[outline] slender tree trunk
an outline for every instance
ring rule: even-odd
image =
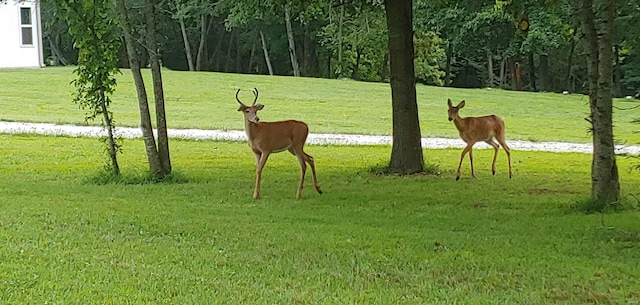
[[[451,69],[453,53],[453,45],[450,39],[447,43],[446,61],[445,70],[445,75],[444,86],[446,87],[450,86],[451,82]]]
[[[621,69],[620,58],[619,54],[620,46],[617,44],[615,44],[613,58],[614,56],[614,70],[613,74],[614,76],[613,81],[614,79],[614,84],[613,89],[615,98],[616,97],[622,97],[621,82],[622,73]]]
[[[342,33],[344,20],[344,0],[340,0],[340,12],[338,24],[338,69],[337,78],[341,78],[344,72],[343,53],[343,37]]]
[[[499,84],[500,88],[505,88],[506,84],[506,71],[507,59],[503,54],[500,65],[500,80]]]
[[[268,68],[269,74],[269,75],[273,75],[273,71],[271,63],[268,52],[268,50],[264,36],[263,31],[260,30],[259,32],[261,40],[261,43],[263,51],[266,64]]]
[[[567,71],[565,75],[565,86],[564,90],[574,91],[571,80],[572,68],[573,64],[573,60],[576,44],[577,44],[576,37],[578,30],[577,28],[574,28],[572,37],[571,38],[571,42],[570,49],[567,61]]]
[[[207,19],[207,15],[201,12],[200,19],[200,23],[201,27],[198,51],[196,58],[196,64],[195,71],[203,71],[203,61],[206,57],[205,51],[206,39],[208,32],[209,28]]]
[[[392,96],[393,141],[389,171],[394,173],[409,174],[423,171],[424,164],[421,143],[421,134],[419,122],[416,95],[414,64],[414,51],[412,17],[413,0],[384,0],[388,30],[388,44],[390,60],[390,77]]]
[[[48,38],[50,47],[52,52],[56,59],[56,65],[61,64],[66,67],[69,63],[68,60],[67,60],[59,49],[57,45],[57,41],[59,40],[58,35],[56,35],[56,38],[52,39],[50,35]],[[55,40],[56,42],[53,41]]]
[[[184,18],[181,14],[179,17],[179,22],[181,29],[182,36],[185,48],[185,50],[189,71],[195,71],[192,55],[191,49],[186,30],[186,26],[184,22]]]
[[[146,0],[145,16],[146,20],[146,36],[147,50],[149,54],[154,92],[157,130],[157,150],[161,165],[161,172],[157,173],[152,173],[156,179],[161,179],[171,172],[171,165],[169,149],[169,142],[167,130],[164,95],[160,61],[159,48],[156,37],[157,31],[155,17],[155,0]]]
[[[231,56],[231,52],[236,36],[236,32],[235,30],[231,30],[230,37],[228,42],[226,55],[225,60],[224,71],[226,72],[230,72],[232,59]]]
[[[533,52],[529,52],[529,72],[530,82],[531,84],[530,91],[536,92],[537,90],[536,80],[535,69],[534,55]]]
[[[284,5],[285,17],[285,22],[286,28],[289,47],[289,52],[293,71],[293,75],[297,77],[300,76],[300,70],[296,53],[296,49],[294,37],[291,22],[290,13],[290,9],[288,3]]]
[[[620,199],[620,191],[618,171],[616,163],[612,121],[612,96],[611,92],[613,51],[612,37],[614,33],[614,22],[616,13],[615,1],[609,0],[597,0],[595,7],[592,0],[581,0],[578,12],[580,16],[585,36],[587,55],[589,87],[590,113],[590,120],[592,125],[593,143],[593,151],[591,175],[592,185],[591,199],[604,205],[616,202]]]
[[[114,0],[116,5],[118,17],[124,34],[125,42],[129,60],[129,63],[133,77],[138,97],[138,102],[141,120],[141,129],[150,171],[152,173],[157,173],[162,172],[162,166],[158,154],[150,116],[146,90],[144,85],[144,81],[141,73],[139,56],[135,47],[135,41],[124,0]]]
[[[487,73],[488,71],[487,87],[493,87],[494,85],[494,81],[495,77],[493,69],[493,57],[491,53],[491,50],[487,48],[486,50],[485,48],[487,59]]]

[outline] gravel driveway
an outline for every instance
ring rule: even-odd
[[[106,134],[102,128],[93,126],[61,125],[45,123],[0,122],[0,133],[18,133],[48,135],[98,137]],[[314,144],[357,145],[391,145],[391,136],[356,135],[340,134],[312,134],[308,137],[307,143]],[[570,152],[592,153],[592,144],[550,142],[533,142],[512,140],[507,142],[511,149],[533,151]],[[244,131],[228,130],[169,129],[170,138],[245,141],[246,137]],[[422,147],[427,148],[447,148],[452,147],[461,148],[466,144],[460,139],[432,138],[422,138]],[[141,132],[139,128],[132,128],[120,127],[115,130],[118,135],[124,138],[141,138]],[[616,147],[617,153],[640,155],[640,146],[620,145]],[[490,148],[486,143],[478,143],[476,148]]]

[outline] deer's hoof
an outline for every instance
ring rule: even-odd
[[[457,182],[460,178],[458,175],[456,178],[456,180]]]

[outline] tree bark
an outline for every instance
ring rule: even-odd
[[[269,74],[269,75],[273,75],[273,71],[271,63],[268,52],[268,50],[264,36],[263,31],[259,31],[260,36],[261,40],[262,47],[265,59],[266,64],[268,68]]]
[[[540,86],[540,90],[543,91],[553,91],[553,87],[551,77],[549,73],[548,55],[542,55],[541,53],[539,63],[540,74],[539,72],[541,82]]]
[[[414,50],[412,20],[413,0],[384,0],[389,38],[388,44],[390,60],[390,79],[392,95],[392,115],[393,127],[392,136],[393,140],[390,164],[388,170],[393,173],[409,174],[423,171],[424,164],[421,143],[421,134],[418,116],[418,109],[417,105],[414,68]]]
[[[118,17],[120,21],[120,25],[123,31],[129,62],[137,93],[141,122],[141,129],[150,171],[152,173],[162,172],[162,166],[158,154],[150,116],[146,90],[140,68],[140,60],[135,45],[135,40],[132,33],[132,30],[124,0],[114,0],[116,5]]]
[[[493,69],[493,57],[491,53],[491,50],[487,48],[486,50],[485,48],[487,59],[487,73],[488,71],[487,87],[493,87],[494,85],[494,81],[495,77]]]
[[[618,201],[620,197],[619,176],[616,161],[613,135],[612,112],[613,108],[611,91],[612,75],[613,48],[612,37],[614,33],[614,22],[616,14],[615,0],[598,0],[594,8],[593,0],[581,0],[578,12],[585,36],[585,47],[587,54],[590,109],[590,120],[592,125],[593,143],[593,152],[591,172],[591,180],[592,184],[591,199],[603,205],[614,203]]]
[[[449,40],[447,44],[446,58],[445,73],[444,86],[446,87],[450,86],[451,82],[451,69],[453,53],[453,45],[451,41]]]
[[[186,30],[186,25],[185,25],[183,16],[179,15],[179,22],[181,29],[182,36],[185,48],[185,50],[189,71],[195,71],[190,44],[188,38],[188,36]]]
[[[198,51],[196,58],[196,64],[195,71],[203,71],[203,61],[206,57],[205,50],[206,43],[206,39],[209,29],[207,17],[206,13],[201,13],[200,18],[200,23],[201,27]]]
[[[155,0],[146,0],[145,16],[146,20],[146,37],[147,49],[149,54],[152,77],[155,103],[157,136],[157,150],[161,165],[161,172],[153,173],[154,178],[161,179],[171,172],[171,165],[169,149],[169,142],[167,130],[164,95],[160,61],[159,48],[156,37],[157,31],[155,17]]]
[[[290,9],[288,3],[284,5],[285,17],[285,22],[287,34],[289,50],[290,57],[294,76],[299,77],[300,75],[300,70],[297,57],[296,52],[295,42],[292,28],[290,14]]]
[[[578,32],[578,28],[574,28],[573,30],[573,34],[571,38],[571,44],[567,62],[567,71],[565,75],[565,86],[564,90],[567,90],[573,92],[574,90],[573,86],[571,86],[571,77],[573,61],[573,58],[577,42],[575,38]]]
[[[534,56],[533,52],[529,52],[528,57],[529,55],[529,74],[531,87],[530,85],[530,91],[534,92],[538,91],[536,83],[535,67]]]

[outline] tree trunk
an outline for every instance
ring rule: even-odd
[[[288,3],[284,5],[285,17],[285,22],[287,34],[289,50],[290,57],[293,71],[293,75],[297,77],[300,76],[300,71],[298,61],[296,54],[296,50],[294,37],[292,27],[291,25],[290,10]]]
[[[565,86],[564,90],[567,90],[573,92],[574,90],[571,80],[572,67],[573,63],[573,58],[577,42],[575,38],[578,32],[578,28],[574,28],[572,37],[571,38],[571,44],[567,62],[567,71],[565,75]]]
[[[131,70],[138,97],[138,102],[141,120],[141,129],[145,146],[146,153],[149,165],[150,172],[155,173],[162,172],[162,167],[156,146],[150,115],[146,91],[140,68],[140,60],[135,45],[135,40],[133,34],[124,0],[114,0],[116,4],[117,12],[123,32]]]
[[[499,87],[501,88],[505,88],[506,86],[506,71],[507,59],[503,54],[500,65],[500,76]]]
[[[552,80],[549,72],[548,55],[540,55],[539,65],[540,73],[539,72],[540,76],[541,83],[540,90],[543,91],[553,91],[553,89]]]
[[[184,19],[182,15],[180,15],[179,18],[179,22],[181,29],[182,36],[185,48],[185,50],[189,71],[195,71],[194,65],[193,63],[192,54],[188,37],[186,30],[186,25],[185,27]]]
[[[609,0],[598,0],[594,9],[593,0],[582,0],[579,9],[586,44],[588,69],[590,110],[590,120],[592,125],[593,143],[593,152],[591,174],[592,186],[591,199],[601,204],[603,208],[608,204],[617,202],[620,197],[620,191],[618,171],[616,163],[612,121],[612,96],[611,92],[613,51],[612,35],[614,35],[615,1]]]
[[[343,37],[342,33],[344,18],[344,0],[340,0],[340,11],[338,27],[338,69],[337,78],[341,78],[343,74],[344,70],[343,63]]]
[[[269,74],[269,75],[273,75],[273,71],[271,63],[268,52],[268,49],[265,40],[264,36],[263,31],[259,31],[260,36],[261,40],[262,47],[265,59],[266,64],[268,68]]]
[[[161,172],[152,174],[156,180],[164,178],[167,174],[171,172],[171,165],[169,149],[169,143],[167,130],[164,95],[160,61],[159,48],[156,37],[157,31],[155,17],[155,0],[146,0],[145,16],[146,20],[146,36],[147,50],[149,54],[154,93],[156,115],[157,141],[157,150],[161,165]]]
[[[414,50],[412,20],[413,0],[384,0],[388,30],[388,44],[390,60],[390,78],[392,98],[393,141],[389,171],[394,173],[409,174],[423,171],[424,164],[421,143],[421,133],[419,124],[414,71]]]
[[[487,68],[488,72],[487,87],[493,87],[495,77],[493,69],[493,57],[490,50],[491,49],[485,49],[487,58]]]
[[[201,27],[198,51],[196,58],[196,64],[195,71],[203,71],[203,61],[206,57],[205,51],[206,39],[209,29],[207,18],[207,14],[201,13],[201,19],[200,21]]]
[[[52,53],[54,56],[56,60],[55,65],[61,64],[65,66],[69,65],[69,63],[60,50],[57,45],[57,43],[59,40],[59,35],[56,35],[55,39],[55,43],[54,40],[50,36],[48,37],[49,43]]]
[[[535,71],[535,67],[534,56],[533,52],[529,52],[529,74],[531,87],[530,85],[530,91],[535,92],[537,91],[536,80]]]
[[[447,44],[446,58],[445,73],[444,86],[446,87],[450,86],[451,82],[451,69],[453,53],[453,45],[451,41],[449,40]]]
[[[621,82],[622,73],[621,68],[619,52],[620,46],[617,44],[615,44],[613,58],[614,56],[614,67],[613,78],[614,84],[613,89],[615,98],[616,97],[622,97]]]
[[[229,41],[227,41],[228,45],[227,46],[227,50],[225,59],[224,72],[230,72],[232,60],[231,59],[231,52],[234,42],[235,39],[237,35],[236,31],[232,29],[230,35]]]

